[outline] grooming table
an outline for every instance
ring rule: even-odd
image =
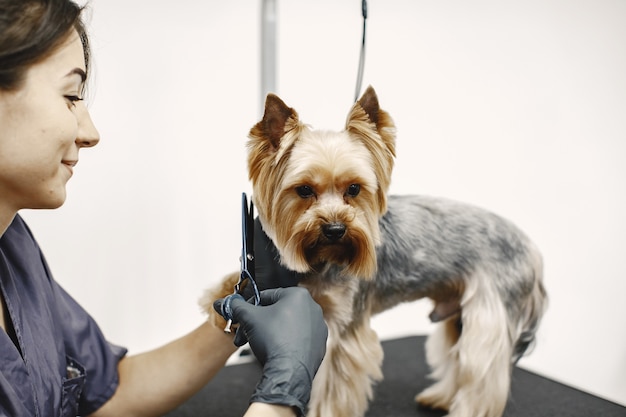
[[[433,382],[426,378],[429,371],[425,361],[424,344],[426,336],[412,336],[383,342],[385,357],[383,365],[384,380],[375,387],[374,398],[365,417],[440,417],[445,415],[444,411],[419,408],[414,402],[414,396]],[[511,391],[504,417],[595,417],[626,417],[626,407],[597,397],[516,367],[513,372]],[[196,417],[200,415],[208,415],[234,417],[243,416],[248,404],[248,400],[261,374],[260,365],[254,360],[250,362],[227,366],[220,371],[215,378],[193,397],[165,417]]]

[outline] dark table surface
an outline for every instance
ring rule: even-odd
[[[446,412],[416,407],[414,396],[432,383],[427,377],[429,371],[425,359],[424,346],[425,336],[413,336],[382,342],[385,353],[383,365],[384,380],[375,387],[375,393],[366,417],[437,417],[444,416]],[[538,375],[520,368],[515,368],[512,377],[511,392],[504,417],[626,417],[626,407],[597,397]],[[248,400],[261,374],[261,368],[255,360],[247,363],[228,366],[222,369],[215,378],[197,394],[177,409],[167,415],[167,417],[181,417],[207,415],[231,417],[242,416],[247,408]]]

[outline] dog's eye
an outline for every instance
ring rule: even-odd
[[[313,188],[307,185],[303,185],[303,186],[296,187],[296,191],[298,195],[302,198],[309,198],[314,196],[314,193]]]
[[[351,184],[348,188],[346,194],[347,196],[352,197],[356,197],[360,192],[360,185],[358,184]]]

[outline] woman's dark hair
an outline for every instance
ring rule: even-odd
[[[89,71],[89,43],[84,25],[80,17],[83,8],[69,0],[0,0],[0,90],[9,91],[19,89],[24,80],[26,70],[50,55],[67,40],[73,29],[77,31],[82,41],[87,69]]]

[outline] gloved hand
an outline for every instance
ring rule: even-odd
[[[254,244],[255,266],[255,281],[259,290],[260,291],[273,288],[283,288],[297,286],[303,275],[288,269],[281,265],[279,261],[280,255],[275,245],[263,230],[260,222],[257,216],[254,222]],[[251,285],[246,281],[242,289],[241,293],[247,301],[255,295]]]
[[[261,302],[259,307],[244,301],[242,297],[233,296],[230,305],[233,321],[239,324],[234,342],[238,347],[248,342],[255,355],[263,366],[263,374],[249,402],[259,402],[296,407],[301,415],[305,415],[306,407],[309,401],[313,379],[325,354],[328,330],[323,318],[321,308],[311,297],[306,289],[299,287],[266,290],[261,292]],[[214,309],[221,314],[224,298],[214,302]]]

